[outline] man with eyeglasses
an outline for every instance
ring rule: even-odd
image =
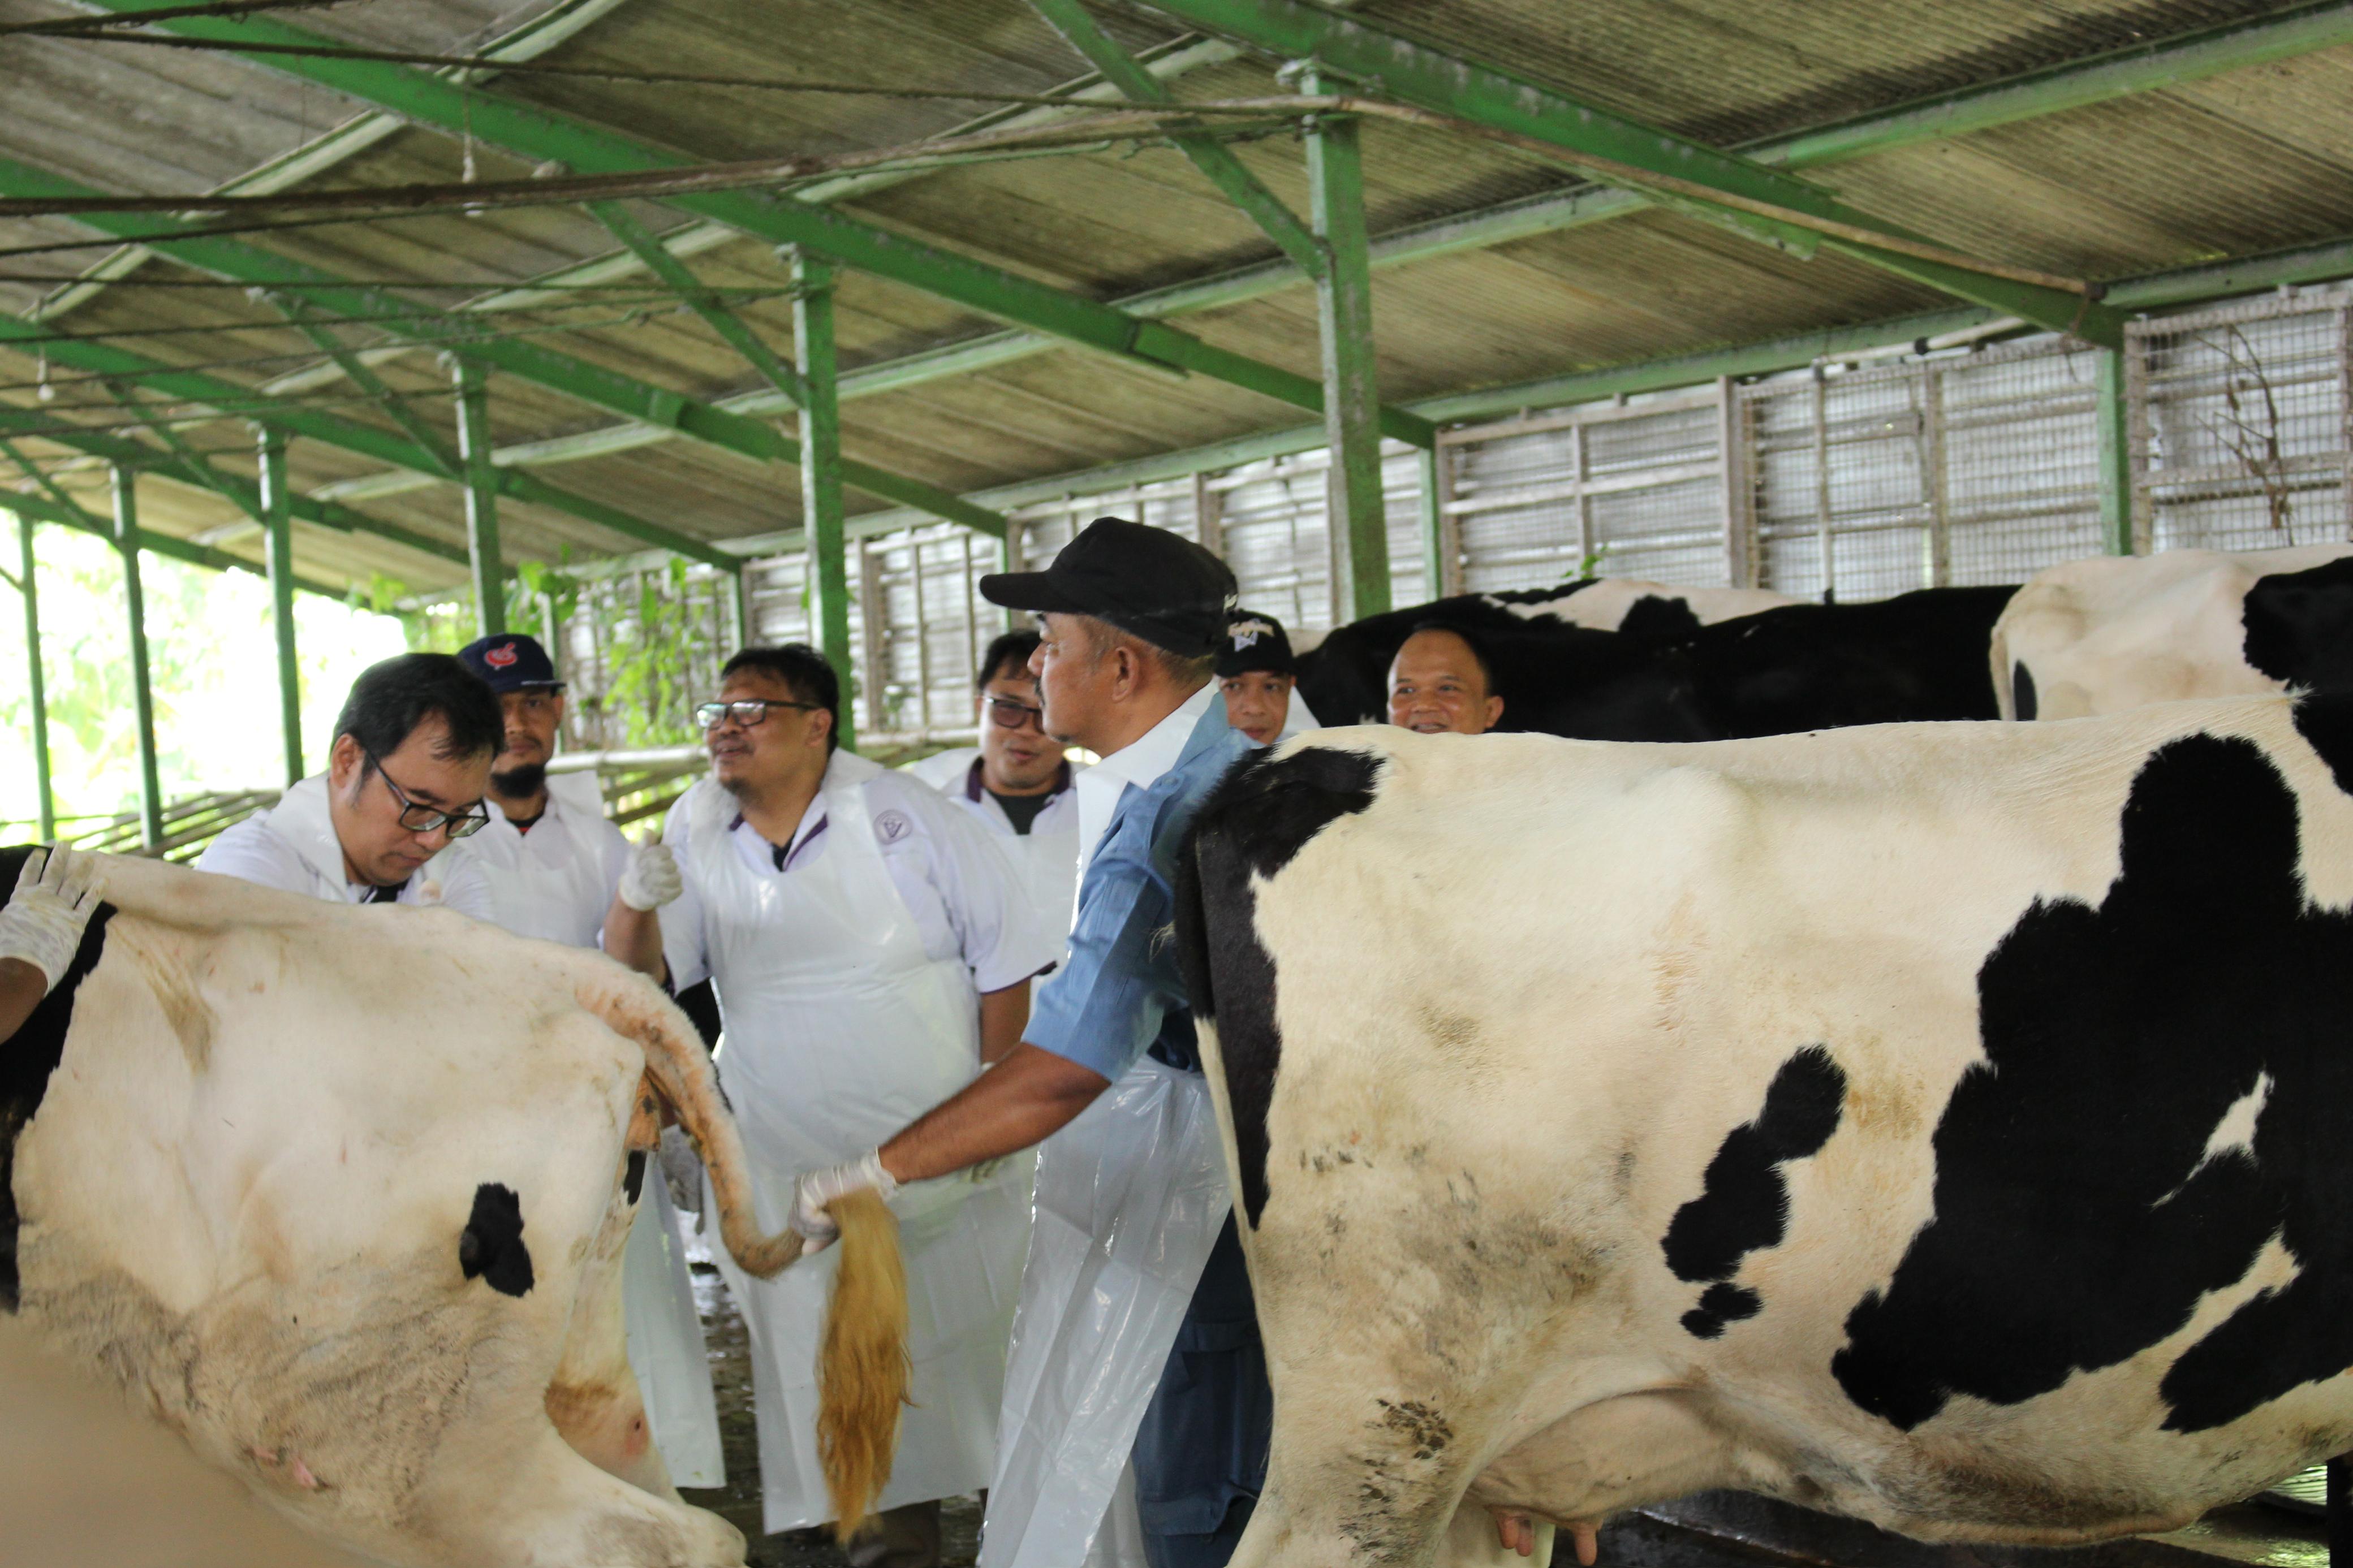
[[[299,893],[353,903],[438,904],[488,922],[494,918],[490,887],[470,854],[451,855],[430,875],[420,874],[435,856],[487,824],[486,795],[491,761],[502,743],[499,703],[487,686],[450,654],[411,653],[374,664],[355,680],[337,722],[328,770],[290,785],[276,806],[231,826],[206,847],[196,868]]]
[[[1029,980],[1058,957],[999,842],[927,785],[839,749],[839,679],[816,649],[792,645],[740,651],[725,664],[717,700],[698,708],[713,771],[672,806],[663,837],[682,875],[683,890],[659,910],[617,898],[606,920],[607,952],[678,987],[712,978],[724,1025],[717,1068],[743,1134],[764,1215],[789,1215],[798,1173],[849,1159],[1016,1047],[1028,1017]],[[930,1568],[940,1560],[939,1500],[989,1485],[1014,1295],[1029,1238],[1029,1162],[1013,1160],[986,1172],[907,1184],[893,1194],[909,1280],[912,1406],[902,1416],[897,1457],[875,1521],[847,1549],[857,1568]],[[765,1528],[771,1533],[826,1522],[833,1514],[818,1460],[817,1352],[836,1265],[829,1252],[766,1280],[751,1279],[723,1257],[719,1267],[751,1330]]]
[[[980,721],[978,747],[957,747],[907,767],[994,834],[1022,871],[1041,924],[1051,934],[1066,933],[1073,915],[1079,858],[1077,777],[1085,768],[1068,760],[1061,745],[1044,733],[1037,682],[1029,663],[1040,640],[1036,631],[1008,632],[990,642],[980,666],[976,703]]]

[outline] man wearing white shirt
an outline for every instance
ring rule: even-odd
[[[427,861],[488,822],[484,801],[491,760],[501,746],[502,726],[497,701],[488,688],[452,655],[412,652],[373,665],[355,680],[337,722],[328,770],[290,785],[276,806],[231,826],[208,845],[196,868],[313,897],[349,902],[436,903],[487,921],[494,915],[488,884],[469,853],[451,855],[432,874],[424,874]]]
[[[717,699],[698,708],[713,770],[672,808],[661,847],[681,869],[684,891],[657,914],[622,894],[607,916],[606,947],[612,955],[680,987],[711,976],[725,1026],[717,1069],[743,1134],[764,1226],[791,1216],[797,1173],[849,1158],[1016,1047],[1028,1019],[1029,978],[1054,963],[1060,942],[1046,935],[1004,850],[990,834],[926,785],[836,748],[839,679],[819,653],[793,645],[741,651],[725,665]],[[927,1568],[940,1561],[939,1500],[988,1486],[1014,1300],[1029,1235],[1029,1162],[1012,1160],[988,1171],[906,1185],[888,1195],[900,1222],[910,1294],[911,1408],[902,1415],[895,1461],[874,1521],[848,1548],[859,1568]],[[765,1530],[773,1532],[827,1521],[833,1514],[817,1457],[817,1353],[836,1262],[831,1252],[763,1281],[719,1260],[751,1335]]]
[[[428,876],[458,855],[470,858],[487,881],[495,923],[516,934],[580,947],[598,947],[605,918],[633,866],[629,843],[606,817],[595,773],[549,774],[565,709],[564,687],[544,647],[528,635],[501,634],[470,643],[457,656],[495,695],[502,716],[502,742],[489,774],[490,823],[464,846],[436,858]],[[724,1485],[723,1459],[706,1352],[668,1184],[659,1180],[647,1185],[625,1254],[623,1285],[628,1359],[637,1378],[656,1447],[674,1483],[696,1488]],[[639,903],[658,905],[665,888],[641,889],[633,881],[629,889]]]
[[[1080,853],[1078,796],[1073,783],[1085,768],[1066,759],[1063,747],[1044,733],[1036,680],[1029,665],[1040,639],[1035,631],[1016,631],[997,637],[987,649],[976,695],[981,745],[941,754],[963,765],[924,773],[920,764],[906,770],[933,783],[947,798],[994,834],[1022,873],[1043,929],[1057,939],[1066,933],[1073,917]]]

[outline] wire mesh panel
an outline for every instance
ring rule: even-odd
[[[2348,400],[2348,303],[2338,295],[2282,298],[2131,325],[2128,332],[2136,536],[2139,548],[2262,549],[2353,538],[2346,476],[2353,447],[2348,430],[2353,402]]]
[[[1947,570],[1940,581],[1957,586],[2015,584],[2056,563],[2101,553],[2106,547],[2101,523],[2097,426],[2097,351],[2073,342],[2040,339],[1927,364],[1941,435],[1937,453],[1942,487],[1935,492],[1947,536]]]
[[[1464,592],[1490,592],[1540,586],[1599,573],[1690,585],[1721,584],[1727,574],[1721,400],[1708,391],[1656,398],[1630,405],[1598,405],[1447,433],[1443,439],[1452,454],[1446,511]]]
[[[579,750],[630,749],[680,743],[695,738],[691,708],[717,689],[719,668],[733,649],[734,583],[732,575],[675,560],[579,580],[569,610],[543,628],[569,691],[565,721],[565,745]]]

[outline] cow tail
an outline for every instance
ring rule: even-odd
[[[909,1313],[907,1289],[896,1221],[881,1196],[870,1189],[846,1194],[828,1206],[839,1230],[839,1268],[826,1321],[818,1366],[820,1408],[817,1426],[819,1455],[833,1510],[837,1539],[846,1545],[865,1521],[892,1472],[900,1407],[907,1404],[911,1368],[906,1344]]]
[[[687,1017],[649,982],[598,959],[575,989],[578,1000],[617,1031],[640,1044],[649,1073],[680,1118],[709,1173],[719,1212],[721,1234],[729,1252],[746,1272],[762,1279],[773,1277],[801,1256],[802,1237],[788,1229],[771,1237],[761,1234],[754,1205],[747,1163],[740,1134],[723,1100],[711,1058]]]
[[[2009,617],[2006,610],[2004,616],[1996,621],[1989,641],[1989,663],[1998,716],[2002,721],[2015,721],[2018,717],[2013,696],[2007,634]]]

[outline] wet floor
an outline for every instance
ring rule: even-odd
[[[748,1340],[744,1321],[716,1269],[705,1260],[691,1264],[692,1285],[703,1328],[715,1393],[727,1484],[723,1489],[680,1489],[686,1500],[721,1514],[745,1534],[751,1568],[845,1568],[847,1560],[826,1530],[763,1536]],[[948,1499],[943,1509],[943,1568],[968,1568],[976,1559],[981,1509],[977,1498]],[[695,1236],[688,1252],[692,1258],[703,1238]]]

